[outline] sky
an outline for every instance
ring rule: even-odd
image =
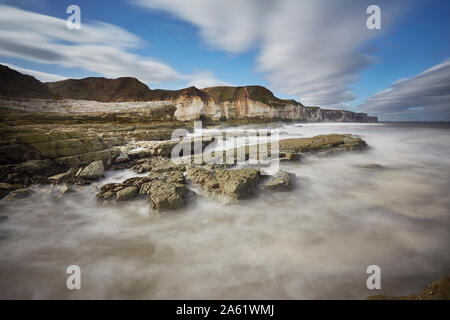
[[[220,85],[263,85],[280,98],[293,98],[307,105],[369,113],[384,121],[450,121],[450,1],[446,0],[358,0],[207,0],[115,0],[103,1],[81,0],[0,0],[0,62],[24,73],[30,74],[42,81],[55,81],[67,78],[81,78],[89,76],[102,76],[112,78],[123,76],[136,77],[151,88],[178,89],[193,85],[199,88]],[[67,7],[74,4],[81,8],[81,29],[67,29]],[[370,16],[366,9],[371,5],[378,5],[381,13],[381,29],[369,29],[365,23]]]

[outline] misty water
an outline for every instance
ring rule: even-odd
[[[223,205],[211,199],[198,197],[182,210],[166,215],[152,215],[146,200],[140,200],[118,205],[100,205],[94,196],[99,186],[107,182],[120,181],[137,174],[127,171],[107,172],[105,179],[88,186],[78,187],[76,192],[59,197],[55,186],[33,187],[36,192],[32,196],[2,205],[0,227],[0,298],[49,298],[76,299],[80,298],[187,299],[279,299],[363,299],[372,294],[404,295],[419,291],[433,281],[450,274],[450,126],[435,124],[285,124],[280,126],[281,137],[306,137],[328,133],[353,133],[361,136],[370,146],[369,150],[359,153],[347,153],[325,158],[309,157],[300,162],[282,163],[281,168],[296,174],[297,189],[289,193],[265,193],[237,204]],[[67,290],[66,285],[66,267],[77,264],[81,269],[81,290]],[[369,290],[366,286],[368,265],[378,265],[381,269],[381,290]],[[372,163],[383,165],[385,170],[365,169],[360,166]]]

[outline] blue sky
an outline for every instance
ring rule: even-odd
[[[52,0],[22,0],[10,1],[0,0],[2,8],[0,15],[0,61],[32,74],[43,80],[58,80],[58,76],[76,78],[91,76],[135,76],[152,88],[176,89],[192,85],[200,87],[214,85],[264,85],[281,98],[295,98],[305,104],[367,112],[386,120],[450,120],[450,67],[447,62],[450,57],[450,2],[445,0],[413,1],[377,1],[321,0],[309,1],[281,0],[275,3],[269,0],[245,0],[236,2],[221,0],[136,0],[130,1]],[[66,7],[76,3],[81,9],[82,30],[63,30],[67,16]],[[365,10],[370,3],[380,5],[382,30],[369,30],[364,26],[368,15]]]

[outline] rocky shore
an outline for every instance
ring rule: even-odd
[[[182,208],[193,194],[189,191],[188,184],[198,187],[199,193],[203,196],[212,197],[224,203],[245,199],[254,195],[258,191],[289,191],[295,186],[293,175],[286,172],[279,172],[271,177],[261,176],[259,168],[250,167],[236,168],[234,164],[216,165],[204,162],[190,162],[198,165],[174,162],[170,159],[172,148],[182,140],[171,140],[172,130],[179,128],[193,128],[183,122],[143,119],[138,112],[128,117],[101,113],[75,115],[9,111],[3,109],[0,124],[1,139],[0,144],[0,196],[6,200],[26,196],[28,192],[27,187],[34,184],[60,184],[69,186],[88,184],[103,177],[105,170],[131,169],[137,173],[148,173],[148,176],[129,179],[122,183],[108,184],[101,187],[97,197],[102,202],[128,201],[140,197],[147,197],[154,211]],[[339,152],[365,149],[366,145],[361,138],[350,135],[328,135],[309,138],[287,139],[280,141],[279,154],[281,161],[299,161],[302,157],[313,154],[320,155],[327,155]],[[202,142],[203,151],[213,140],[212,136],[204,136]],[[247,160],[250,152],[248,146],[238,148],[232,151],[237,153],[243,148]],[[194,143],[193,139],[184,138],[183,143]],[[265,146],[269,151],[271,146]]]

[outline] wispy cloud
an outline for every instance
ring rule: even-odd
[[[54,64],[64,67],[77,67],[109,77],[134,76],[145,82],[159,82],[175,80],[179,80],[183,78],[179,73],[168,65],[151,58],[140,56],[129,51],[142,46],[142,40],[123,29],[113,25],[100,22],[84,23],[80,30],[67,30],[65,20],[45,15],[34,13],[4,5],[0,5],[0,56],[20,58],[41,63]]]
[[[365,1],[343,0],[339,1],[311,0],[298,1],[294,0],[245,0],[237,2],[225,0],[193,0],[189,1],[179,0],[132,0],[136,4],[154,10],[164,10],[183,20],[187,21],[197,26],[203,39],[212,47],[234,53],[242,52],[255,47],[259,48],[256,64],[258,70],[264,73],[274,89],[290,95],[297,95],[304,104],[333,106],[354,100],[355,96],[348,85],[358,80],[362,71],[373,63],[374,59],[361,51],[367,41],[382,34],[383,30],[367,30],[366,25],[366,9],[373,1]],[[382,28],[386,29],[397,12],[395,5],[391,1],[374,1],[382,7]]]
[[[450,121],[450,59],[447,60],[422,72],[410,78],[400,80],[394,83],[386,89],[374,95],[365,101],[359,108],[360,109],[379,116],[383,119],[402,120],[415,120]]]
[[[194,86],[198,88],[202,88],[216,86],[231,86],[231,84],[227,82],[217,79],[211,71],[203,71],[205,72],[200,72],[196,74],[189,76],[192,80],[190,81],[188,85],[190,86]]]

